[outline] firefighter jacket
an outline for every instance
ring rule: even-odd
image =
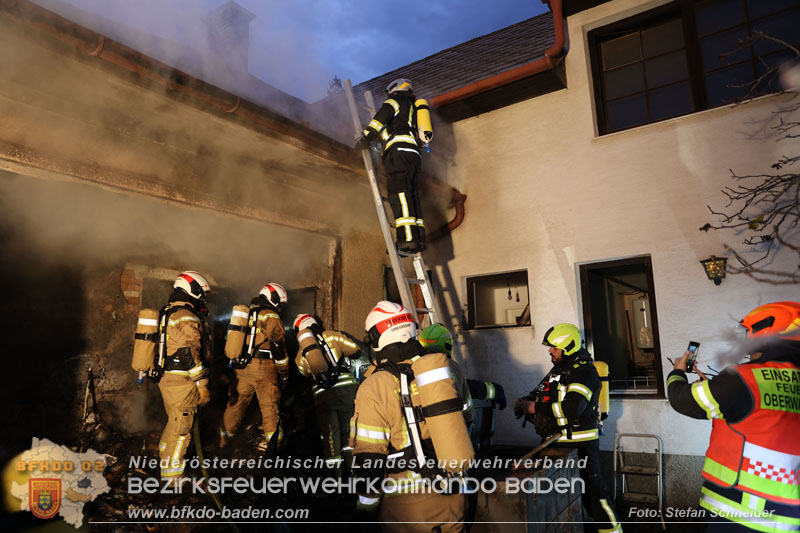
[[[271,306],[262,304],[259,300],[255,300],[253,306],[258,308],[255,318],[256,324],[253,357],[272,359],[278,372],[284,376],[288,376],[289,368],[289,360],[286,352],[284,327],[279,314]],[[250,338],[249,332],[244,344],[249,346]]]
[[[180,293],[175,293],[170,299],[170,303],[163,309],[168,315],[166,330],[166,345],[164,365],[164,373],[174,375],[186,375],[195,382],[205,378],[208,374],[203,362],[209,357],[211,345],[209,332],[204,320],[198,312],[194,304],[186,299],[184,294],[181,299]]]
[[[793,529],[800,529],[800,513],[789,511],[791,518],[781,519],[781,509],[798,509],[800,505],[800,373],[800,342],[784,340],[767,344],[758,358],[722,371],[711,380],[701,380],[689,385],[685,372],[675,369],[668,375],[667,390],[670,403],[679,413],[698,419],[712,419],[712,431],[703,469],[703,476],[712,483],[703,487],[700,505],[723,516],[727,513],[746,512],[775,503],[779,513],[771,515],[773,521],[794,523]],[[741,492],[741,502],[722,497],[718,494],[726,489],[735,489]],[[771,531],[776,528],[761,529]]]
[[[468,427],[472,424],[474,418],[473,403],[470,384],[473,380],[466,379],[464,374],[460,367],[452,358],[448,358],[448,362],[452,376],[459,398],[462,402],[462,412],[466,423]],[[364,373],[364,380],[377,370],[377,366],[372,362]],[[427,351],[423,346],[424,353],[439,353],[434,351]]]
[[[558,442],[564,444],[585,442],[599,439],[598,418],[597,411],[601,385],[600,379],[588,351],[582,348],[576,352],[563,358],[540,383],[538,389],[535,421],[538,432],[544,437],[557,433],[561,433]]]
[[[351,442],[353,449],[354,476],[361,479],[376,479],[380,482],[369,486],[365,483],[357,483],[358,498],[357,507],[366,510],[378,508],[382,498],[411,493],[422,484],[425,473],[413,460],[414,454],[408,428],[402,411],[399,379],[391,372],[377,367],[358,388],[355,404],[355,412],[350,424]],[[426,458],[436,460],[428,429],[424,420],[418,425]],[[408,357],[397,364],[410,364],[424,353],[420,345],[414,342],[408,342],[403,345]],[[416,382],[410,383],[412,406],[417,407],[421,405]],[[462,390],[465,384],[456,383],[456,390]]]
[[[315,358],[319,360],[325,360],[324,347],[319,346],[319,341],[315,334],[309,328],[298,331],[297,338],[299,347],[295,362],[300,373],[305,377],[314,379],[315,383],[312,387],[315,397],[321,392],[334,388],[358,384],[356,378],[348,372],[343,358],[359,353],[359,347],[355,339],[347,333],[333,330],[326,330],[321,332],[321,336],[331,353],[337,367],[329,370],[339,370],[334,373],[336,381],[327,388],[323,388],[314,375],[312,367],[309,363],[309,358]]]
[[[382,105],[368,125],[363,134],[370,141],[379,138],[382,140],[384,157],[390,150],[396,149],[413,152],[419,154],[417,135],[417,118],[413,95],[402,92],[396,92],[391,95]]]

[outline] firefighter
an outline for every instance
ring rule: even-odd
[[[382,140],[384,168],[387,176],[387,190],[391,207],[395,218],[396,240],[398,248],[401,252],[412,253],[423,251],[426,246],[425,228],[420,205],[418,186],[418,177],[421,171],[421,155],[419,149],[417,114],[411,81],[403,78],[392,81],[386,88],[387,98],[370,122],[357,143],[358,148],[367,148],[370,142],[378,139]]]
[[[419,336],[419,342],[426,351],[442,353],[447,356],[459,390],[459,397],[464,400],[464,413],[468,428],[471,424],[473,419],[473,399],[491,401],[495,403],[500,410],[506,407],[506,399],[503,387],[495,382],[466,379],[459,365],[452,359],[453,339],[452,335],[445,326],[439,323],[435,323],[424,329]]]
[[[725,369],[710,380],[698,371],[700,379],[690,385],[687,380],[686,365],[690,352],[686,352],[676,363],[667,380],[668,399],[673,408],[681,414],[698,419],[712,419],[712,430],[702,473],[705,480],[701,491],[700,506],[707,510],[706,518],[711,522],[708,531],[783,531],[800,529],[800,380],[800,302],[782,301],[760,306],[748,313],[740,322],[746,330],[751,353],[749,361]]]
[[[263,438],[257,445],[259,451],[273,450],[279,447],[283,437],[278,415],[281,392],[288,380],[289,373],[288,356],[286,352],[284,330],[280,315],[282,307],[288,300],[287,293],[284,287],[276,283],[267,283],[251,302],[251,318],[255,323],[255,331],[254,348],[251,359],[239,359],[234,364],[236,380],[232,385],[232,392],[220,426],[220,447],[225,447],[236,432],[254,395],[256,395],[262,416]],[[251,341],[249,333],[244,343],[248,346]]]
[[[294,328],[299,347],[295,362],[300,373],[313,381],[312,389],[316,414],[323,442],[323,454],[326,465],[336,476],[341,476],[342,465],[350,465],[353,448],[349,446],[349,424],[354,412],[354,404],[358,381],[350,371],[350,357],[361,353],[359,343],[345,331],[325,330],[320,317],[300,313],[294,320]]]
[[[210,289],[208,281],[202,274],[194,271],[185,271],[179,275],[173,285],[173,292],[161,313],[166,313],[166,356],[164,360],[163,373],[158,383],[167,416],[167,423],[162,433],[159,445],[159,452],[161,467],[161,477],[175,483],[184,473],[183,458],[190,443],[192,429],[198,406],[205,406],[210,400],[206,367],[204,363],[210,356],[211,343],[210,332],[205,320],[208,313],[206,297]]]
[[[370,343],[375,353],[377,367],[358,388],[355,404],[355,413],[351,422],[351,442],[354,446],[353,455],[354,475],[357,479],[358,509],[367,513],[366,519],[372,518],[370,511],[376,512],[381,524],[381,531],[464,531],[465,500],[463,494],[438,493],[419,489],[434,472],[417,468],[420,463],[414,463],[414,469],[409,469],[409,457],[413,458],[416,452],[415,437],[419,437],[426,457],[438,461],[433,451],[430,417],[412,427],[406,417],[408,411],[422,411],[420,400],[420,382],[413,383],[407,388],[411,403],[416,409],[405,409],[401,406],[402,390],[401,379],[391,370],[406,366],[427,357],[417,339],[417,326],[411,313],[403,305],[381,300],[366,317],[365,327]],[[453,378],[446,366],[428,374],[439,383]],[[454,414],[469,448],[467,456],[473,454],[463,419],[455,410]],[[460,402],[451,381],[449,387],[452,392],[450,403]],[[364,480],[377,480],[371,489]],[[403,461],[387,462],[387,457],[397,460]]]
[[[598,400],[601,389],[600,379],[588,351],[582,347],[579,330],[575,325],[566,323],[551,327],[544,335],[543,345],[548,346],[553,367],[538,386],[535,402],[524,398],[516,399],[514,408],[516,416],[533,415],[537,433],[544,438],[557,434],[559,438],[555,446],[576,448],[580,462],[586,462],[579,472],[586,488],[582,498],[583,506],[594,520],[599,532],[621,532],[622,528],[616,517],[612,503],[609,498],[605,482],[601,475],[599,455]]]

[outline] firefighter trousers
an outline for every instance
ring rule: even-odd
[[[421,209],[418,185],[418,178],[421,171],[421,156],[417,153],[407,149],[395,148],[387,152],[384,157],[384,166],[387,177],[387,191],[395,222],[397,244],[408,243],[417,244],[424,247],[425,243],[425,228]]]
[[[621,532],[622,528],[615,514],[613,501],[609,499],[605,481],[602,477],[599,455],[599,438],[575,447],[578,453],[579,463],[580,465],[586,457],[586,466],[580,469],[580,474],[585,486],[585,491],[582,497],[582,503],[585,510],[590,513],[598,532]]]
[[[465,514],[465,498],[463,494],[448,495],[433,493],[419,493],[417,494],[400,494],[384,497],[380,508],[379,517],[381,524],[380,530],[385,533],[402,532],[465,532],[464,518]]]
[[[225,445],[238,429],[254,395],[256,396],[262,416],[262,422],[266,443],[270,442],[278,426],[278,412],[280,397],[280,390],[278,384],[278,377],[275,363],[269,359],[253,359],[246,367],[235,371],[236,381],[231,384],[230,397],[225,411],[220,429],[221,445]]]
[[[315,395],[314,400],[316,415],[320,430],[323,443],[323,455],[327,467],[333,469],[340,473],[339,465],[342,461],[347,465],[351,461],[352,449],[349,445],[350,421],[354,414],[354,404],[357,388],[357,384],[349,384],[320,391]]]
[[[159,456],[161,460],[161,478],[176,478],[182,476],[184,472],[184,456],[191,441],[191,432],[197,409],[199,394],[196,384],[186,375],[181,375],[165,373],[158,384],[162,397],[167,416],[167,423],[162,433],[159,445]]]

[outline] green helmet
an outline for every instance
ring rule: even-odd
[[[579,330],[574,324],[564,323],[552,327],[545,333],[542,344],[550,347],[554,347],[563,350],[565,355],[570,355],[581,348],[581,342]]]
[[[449,357],[451,356],[453,345],[453,338],[447,328],[441,324],[437,323],[431,325],[423,330],[419,337],[419,341],[422,346],[427,349],[436,348],[442,353]]]

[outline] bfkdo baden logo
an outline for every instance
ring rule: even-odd
[[[61,494],[62,480],[53,478],[33,479],[29,479],[29,503],[31,512],[38,518],[47,519],[51,518],[57,515],[61,507]]]

